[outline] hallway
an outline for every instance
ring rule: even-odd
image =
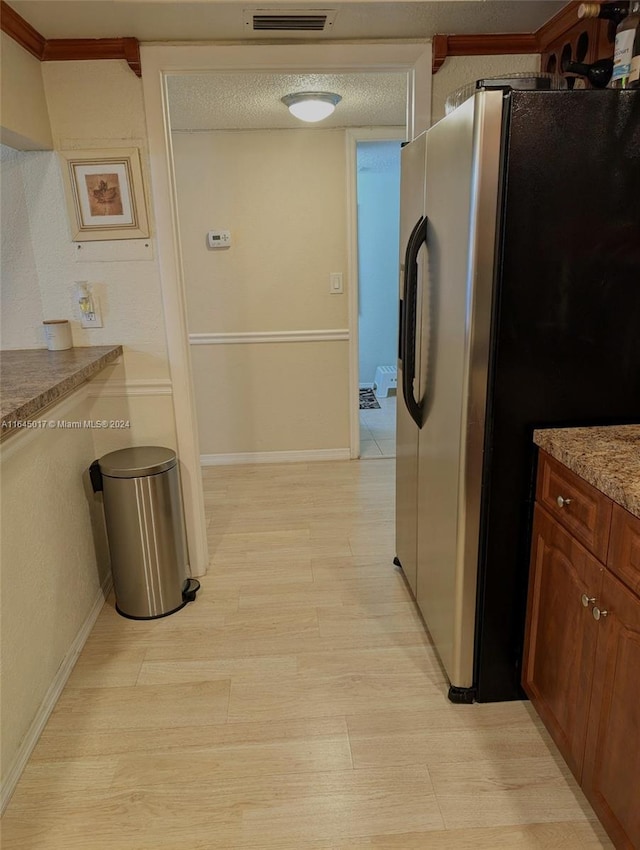
[[[528,703],[454,706],[447,701],[445,681],[401,574],[391,565],[394,554],[393,459],[375,463],[343,462],[207,468],[204,478],[212,566],[196,602],[175,615],[148,623],[119,618],[110,601],[104,608],[25,771],[3,820],[2,850],[442,850],[529,850],[533,848],[588,850],[612,846]]]

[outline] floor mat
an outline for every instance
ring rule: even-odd
[[[376,409],[380,408],[380,404],[378,402],[372,389],[359,389],[359,409]]]

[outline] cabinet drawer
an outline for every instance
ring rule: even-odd
[[[632,590],[640,596],[640,519],[630,513],[618,505],[613,505],[611,539],[607,565],[612,572]]]
[[[539,503],[579,541],[602,562],[606,561],[612,510],[612,502],[602,493],[544,452],[540,451],[536,498]]]

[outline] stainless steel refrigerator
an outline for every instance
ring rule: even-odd
[[[520,678],[536,453],[531,439],[534,428],[640,422],[640,91],[521,91],[479,83],[475,94],[402,151],[400,317],[398,386],[396,521],[397,556],[450,681],[449,699],[460,702],[507,700],[521,697]]]

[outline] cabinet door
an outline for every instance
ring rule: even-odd
[[[611,539],[608,554],[607,565],[610,571],[640,597],[640,519],[618,505],[614,505],[611,533]]]
[[[592,599],[599,601],[604,568],[552,518],[536,504],[534,519],[532,558],[528,600],[527,629],[522,685],[577,779],[581,776],[598,628],[591,611]]]
[[[637,850],[640,846],[640,599],[607,571],[603,581],[602,600],[597,607],[607,612],[597,623],[599,633],[583,775],[583,790],[601,819],[619,850]]]

